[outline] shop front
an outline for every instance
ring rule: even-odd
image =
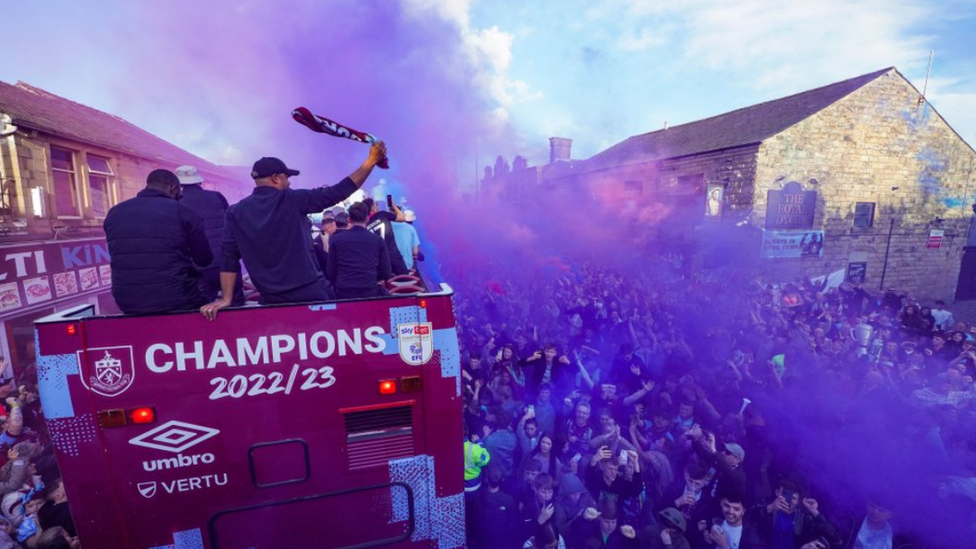
[[[33,378],[34,354],[34,320],[57,311],[83,304],[94,304],[97,313],[110,313],[117,312],[110,293],[111,283],[110,259],[105,237],[81,239],[27,242],[0,246],[0,340],[0,355],[4,360],[3,380],[7,380],[24,372]]]

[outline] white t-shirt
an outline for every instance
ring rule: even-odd
[[[726,535],[730,549],[739,549],[740,544],[743,531],[743,526],[740,524],[739,526],[735,527],[730,526],[727,521],[723,521],[722,528]]]
[[[854,549],[892,549],[893,545],[893,534],[892,529],[889,523],[885,523],[884,527],[876,530],[870,527],[865,519],[861,526],[854,543]]]

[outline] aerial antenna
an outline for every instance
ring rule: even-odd
[[[918,106],[919,108],[926,99],[927,87],[928,83],[934,55],[934,50],[930,50],[930,56],[927,69],[925,80],[923,86],[923,90],[921,95],[918,101]]]

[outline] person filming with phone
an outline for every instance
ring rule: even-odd
[[[770,549],[794,549],[799,546],[820,540],[829,544],[823,549],[841,549],[843,542],[836,530],[820,511],[818,501],[810,497],[804,497],[798,484],[790,480],[781,480],[775,492],[775,498],[767,504],[758,508],[757,526],[765,540],[765,545]]]
[[[387,195],[387,211],[381,211],[378,203],[369,197],[363,201],[369,210],[369,216],[366,226],[368,231],[381,237],[385,242],[394,275],[401,275],[408,274],[409,270],[397,246],[392,224],[394,222],[402,222],[406,221],[405,215],[394,202],[391,195]]]

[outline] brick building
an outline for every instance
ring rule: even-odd
[[[0,82],[0,265],[0,355],[15,365],[26,365],[33,360],[33,319],[73,306],[91,304],[100,312],[116,312],[110,293],[109,257],[101,225],[109,208],[143,189],[148,172],[158,168],[174,169],[181,164],[195,165],[207,181],[203,186],[221,191],[232,203],[249,193],[253,185],[229,168],[217,166],[183,150],[115,116],[79,104],[24,83],[13,85]]]
[[[517,177],[534,189],[560,187],[596,189],[604,185],[617,186],[630,202],[659,202],[674,213],[647,231],[671,230],[670,241],[677,234],[737,235],[733,252],[768,280],[788,280],[800,275],[816,276],[844,269],[849,279],[864,280],[866,287],[893,286],[920,297],[976,299],[976,238],[969,238],[976,183],[976,153],[895,68],[888,69],[698,121],[631,137],[585,160],[569,160],[568,150],[545,166],[528,168]],[[698,253],[695,264],[709,266],[711,250],[689,235],[684,244]]]

